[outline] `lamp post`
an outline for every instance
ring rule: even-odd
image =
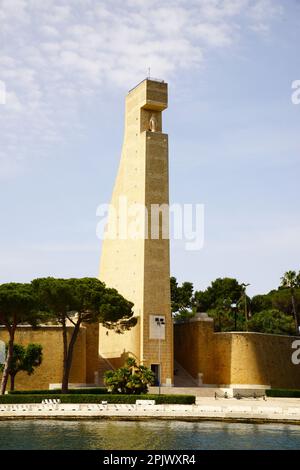
[[[155,321],[159,328],[159,342],[158,346],[159,360],[159,396],[161,392],[161,335],[162,337],[161,332],[162,326],[165,325],[165,321],[164,318],[160,317],[155,317]]]
[[[237,303],[232,303],[231,306],[232,310],[233,308],[234,314],[234,331],[238,330],[237,329]]]
[[[247,305],[247,301],[246,288],[251,284],[247,283],[242,283],[241,285],[244,289],[244,305],[245,317],[246,327],[246,331],[248,331],[248,318]]]

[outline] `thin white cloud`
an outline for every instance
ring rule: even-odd
[[[64,244],[41,244],[33,246],[33,250],[36,251],[50,253],[78,253],[99,252],[99,243],[89,244],[74,244],[66,243]]]
[[[251,22],[250,27],[253,31],[264,34],[268,34],[270,27],[270,22],[273,18],[280,17],[283,11],[283,7],[279,4],[271,0],[260,0],[259,2],[255,2],[249,11],[249,17]]]
[[[227,48],[240,39],[240,23],[247,23],[251,29],[266,32],[273,18],[279,15],[281,10],[276,1],[260,0],[169,0],[162,2],[155,0],[122,0],[97,2],[92,0],[1,0],[0,5],[0,14],[2,42],[0,60],[0,79],[5,81],[8,95],[7,105],[0,107],[1,153],[0,177],[12,173],[18,160],[42,155],[51,149],[48,142],[57,142],[64,139],[67,122],[70,128],[78,128],[78,110],[85,97],[100,94],[108,85],[129,88],[145,77],[149,66],[154,76],[169,79],[183,70],[190,70],[200,65],[212,48]],[[11,166],[11,172],[6,171]]]
[[[200,23],[194,26],[192,30],[194,37],[202,41],[206,44],[213,47],[225,47],[231,45],[238,29],[234,25],[220,24],[215,25],[210,23]]]

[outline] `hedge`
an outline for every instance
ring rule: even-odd
[[[54,389],[52,390],[29,390],[21,391],[23,390],[13,391],[12,391],[7,392],[11,395],[56,395],[61,393],[61,389]],[[100,394],[102,395],[108,393],[107,389],[104,387],[99,387],[95,388],[91,387],[89,388],[73,389],[69,389],[68,393],[69,395],[73,394],[77,395],[90,394],[88,395],[95,394]]]
[[[113,395],[107,394],[101,395],[69,394],[71,395],[51,394],[32,395],[27,394],[21,395],[22,394],[8,395],[10,394],[0,396],[0,404],[16,404],[39,403],[46,399],[60,399],[61,403],[70,403],[79,404],[83,403],[92,404],[101,404],[102,400],[109,403],[124,404],[135,404],[136,400],[155,400],[157,404],[195,404],[195,396],[189,395]]]
[[[266,391],[266,395],[269,397],[277,397],[296,398],[300,398],[300,390],[294,389],[267,389]]]

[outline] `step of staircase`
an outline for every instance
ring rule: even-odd
[[[177,361],[174,361],[174,386],[177,387],[188,387],[193,388],[198,386],[197,380],[192,377]]]
[[[163,386],[160,390],[161,394],[171,395],[175,394],[176,395],[192,395],[196,396],[196,401],[202,397],[215,397],[215,393],[221,394],[222,393],[219,388],[215,387],[175,387],[177,386],[171,387],[167,387]],[[149,387],[149,394],[159,394],[159,388],[157,387]]]
[[[101,356],[99,356],[99,366],[98,370],[99,378],[99,386],[101,386],[101,387],[105,386],[104,381],[104,373],[110,370],[114,370],[114,368],[109,361]]]

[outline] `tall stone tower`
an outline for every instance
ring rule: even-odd
[[[151,368],[162,385],[173,385],[173,328],[170,303],[170,268],[168,223],[161,224],[165,216],[169,217],[168,148],[168,135],[162,132],[162,111],[167,108],[168,101],[167,84],[161,81],[146,79],[129,92],[126,98],[125,130],[121,161],[114,188],[111,204],[113,210],[109,215],[105,238],[103,244],[99,278],[110,287],[114,287],[126,298],[134,303],[134,312],[138,319],[137,325],[129,331],[121,335],[100,326],[99,351],[101,357],[114,366],[121,366],[128,355],[135,357],[138,362]],[[159,206],[160,218],[150,216],[157,212]],[[148,216],[144,216],[143,208],[146,208]],[[129,225],[124,226],[126,219]]]

